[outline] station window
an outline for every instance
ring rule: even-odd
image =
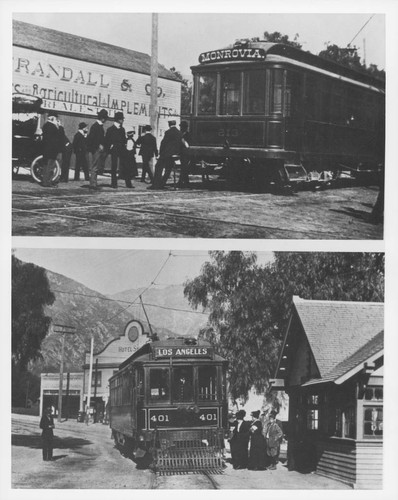
[[[335,411],[335,430],[334,435],[338,437],[347,438],[355,438],[356,430],[355,411],[353,406],[348,406],[344,408],[337,408]]]
[[[318,430],[319,426],[319,395],[307,395],[307,429],[312,430]]]
[[[216,401],[218,396],[217,391],[217,367],[211,366],[202,366],[198,368],[199,390],[199,400],[204,401]]]
[[[95,370],[92,374],[92,378],[91,387],[101,387],[102,383],[102,372],[100,371],[95,372]]]
[[[230,73],[223,73],[221,76],[221,101],[220,114],[225,115],[240,115],[241,89],[241,72],[232,72]]]
[[[215,114],[216,110],[216,97],[217,77],[216,73],[210,73],[205,75],[200,75],[198,79],[198,114]]]
[[[173,367],[173,401],[191,401],[193,398],[193,369],[191,366],[187,367]]]
[[[246,73],[244,79],[244,90],[245,99],[244,106],[244,113],[249,114],[265,114],[265,81],[266,75],[264,70],[255,70]]]
[[[364,419],[363,438],[381,438],[383,435],[383,408],[380,406],[364,406]]]
[[[158,369],[150,369],[150,399],[158,401],[164,400],[168,400],[170,392],[169,387],[169,368],[160,368]]]

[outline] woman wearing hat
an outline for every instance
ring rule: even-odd
[[[244,410],[239,410],[236,414],[236,421],[232,432],[232,436],[230,440],[231,455],[232,463],[234,469],[246,469],[248,461],[248,454],[249,432],[250,423],[244,420],[246,413]]]
[[[262,434],[262,425],[259,419],[260,415],[260,410],[251,412],[252,420],[250,428],[250,444],[249,457],[248,468],[251,470],[265,470],[266,466],[265,445],[264,438]]]

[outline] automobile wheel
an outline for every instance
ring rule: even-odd
[[[30,168],[32,177],[36,182],[41,183],[43,179],[43,175],[44,165],[43,157],[42,155],[35,158],[32,163]],[[55,165],[51,182],[57,182],[61,174],[61,169],[59,164],[57,160],[55,160]]]

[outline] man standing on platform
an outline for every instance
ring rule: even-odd
[[[174,156],[179,156],[181,152],[182,142],[182,133],[177,129],[175,120],[171,120],[168,122],[169,128],[165,133],[160,145],[159,158],[155,168],[154,184],[147,189],[163,189],[167,182],[174,164]],[[162,178],[163,169],[165,170]]]
[[[91,127],[87,139],[87,149],[90,154],[90,190],[98,190],[97,181],[97,177],[98,173],[102,173],[104,169],[104,165],[106,156],[105,151],[105,137],[104,124],[108,118],[108,113],[104,108],[98,112],[98,118],[95,123]]]
[[[81,122],[78,127],[78,131],[75,135],[73,141],[73,148],[76,158],[75,165],[75,169],[74,180],[78,181],[80,177],[80,171],[83,170],[85,180],[88,181],[90,180],[87,161],[87,125],[85,122]]]
[[[145,125],[143,128],[143,134],[138,139],[135,146],[140,146],[140,153],[139,153],[142,158],[142,167],[141,182],[145,182],[146,173],[153,184],[154,177],[150,167],[150,162],[152,158],[158,156],[158,151],[157,146],[156,139],[151,132],[153,128],[149,125]]]
[[[111,156],[111,187],[117,189],[117,173],[119,168],[119,174],[123,177],[128,188],[132,188],[131,177],[131,169],[127,172],[127,152],[126,148],[127,140],[126,132],[123,126],[124,116],[122,112],[116,112],[114,118],[114,124],[106,130],[105,143],[107,152],[109,152]]]
[[[48,114],[47,119],[42,128],[42,146],[44,166],[42,184],[43,187],[55,187],[56,183],[51,179],[53,179],[57,156],[60,151],[60,147],[58,123],[58,116],[56,112],[50,112]]]

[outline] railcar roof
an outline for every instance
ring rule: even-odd
[[[147,343],[134,353],[122,363],[119,365],[119,369],[122,369],[133,361],[149,361],[152,353],[155,348],[180,347],[188,348],[191,347],[207,347],[212,348],[212,345],[207,341],[199,339],[193,339],[180,337],[178,338],[170,338],[163,340],[158,340]],[[219,355],[215,354],[211,361],[225,361],[225,359]],[[188,356],[177,361],[180,362],[188,359],[192,361],[192,357]],[[199,360],[204,358],[196,358]]]
[[[302,64],[313,66],[315,68],[334,73],[371,85],[381,88],[385,88],[385,82],[381,79],[360,71],[348,67],[327,59],[288,45],[278,43],[260,42],[251,42],[235,48],[245,48],[262,49],[265,53],[265,60],[260,62],[277,62],[279,57],[281,62],[286,62],[286,59],[294,60]],[[209,63],[196,65],[191,67],[192,70],[197,70],[218,65],[222,66],[244,64],[254,64],[250,61],[242,61],[238,60],[234,61],[229,60],[227,61],[216,61]],[[224,48],[218,50],[226,50],[231,48]],[[214,51],[205,51],[209,53]]]

